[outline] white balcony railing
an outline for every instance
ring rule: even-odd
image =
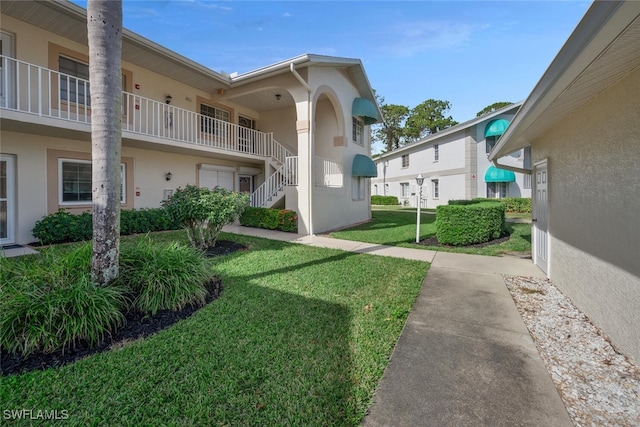
[[[272,158],[283,164],[292,153],[274,139],[272,133],[265,133],[213,118],[191,111],[176,107],[131,93],[123,92],[122,105],[122,130],[135,134],[230,151]],[[0,108],[34,115],[87,124],[91,123],[90,89],[88,81],[4,56],[0,56]]]
[[[317,186],[339,188],[343,186],[343,167],[342,163],[329,159],[316,156],[314,159],[314,184]]]
[[[278,168],[274,173],[269,176],[265,182],[258,187],[251,195],[250,205],[254,207],[261,207],[266,205],[272,198],[277,197],[278,193],[283,190],[285,186],[294,186],[298,184],[297,178],[298,162],[298,157],[292,156],[288,156],[283,165]]]

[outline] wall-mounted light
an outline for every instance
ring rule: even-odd
[[[165,175],[165,177],[166,181],[170,181],[172,177],[172,173],[171,172],[167,172]]]
[[[278,94],[275,95],[276,100],[280,101],[279,100],[281,99],[282,95],[278,93]]]
[[[172,96],[171,95],[167,95],[165,98],[165,100],[166,104],[170,104],[172,100]]]

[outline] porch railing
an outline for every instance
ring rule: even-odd
[[[122,130],[131,133],[235,152],[273,158],[281,164],[293,153],[274,139],[272,133],[266,133],[247,128],[137,95],[122,91]],[[90,86],[88,81],[29,63],[0,55],[0,108],[46,117],[87,124],[91,124]]]
[[[329,159],[317,156],[314,159],[314,184],[317,186],[338,188],[343,186],[343,167],[342,163]]]
[[[297,165],[298,167],[297,157],[293,156],[289,156],[282,165],[261,184],[251,195],[250,203],[252,207],[260,207],[265,206],[268,202],[288,185],[297,185]]]

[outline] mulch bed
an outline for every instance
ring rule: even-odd
[[[92,348],[85,342],[79,342],[73,348],[47,353],[34,353],[24,358],[20,354],[5,352],[0,356],[0,364],[2,376],[64,366],[84,357],[124,346],[129,342],[147,337],[171,326],[177,322],[187,318],[200,309],[215,300],[221,295],[223,288],[221,280],[216,278],[205,285],[208,291],[204,306],[187,305],[180,311],[162,310],[153,315],[145,315],[134,310],[126,315],[126,323],[115,336],[105,338],[102,342]],[[237,251],[246,250],[247,246],[231,241],[222,240],[217,242],[216,246],[207,250],[206,256],[211,257],[230,254]]]
[[[510,234],[506,233],[500,237],[487,242],[475,244],[460,246],[454,246],[450,245],[440,244],[435,236],[425,239],[420,241],[419,244],[426,246],[445,247],[455,247],[476,248],[480,248],[505,242],[510,239]]]

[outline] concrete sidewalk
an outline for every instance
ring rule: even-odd
[[[489,257],[393,247],[341,240],[320,236],[306,236],[229,225],[224,231],[350,251],[426,261],[432,264],[375,394],[373,403],[363,422],[363,426],[573,426],[569,416],[504,283],[501,274],[544,277],[541,271],[529,260],[506,257]]]

